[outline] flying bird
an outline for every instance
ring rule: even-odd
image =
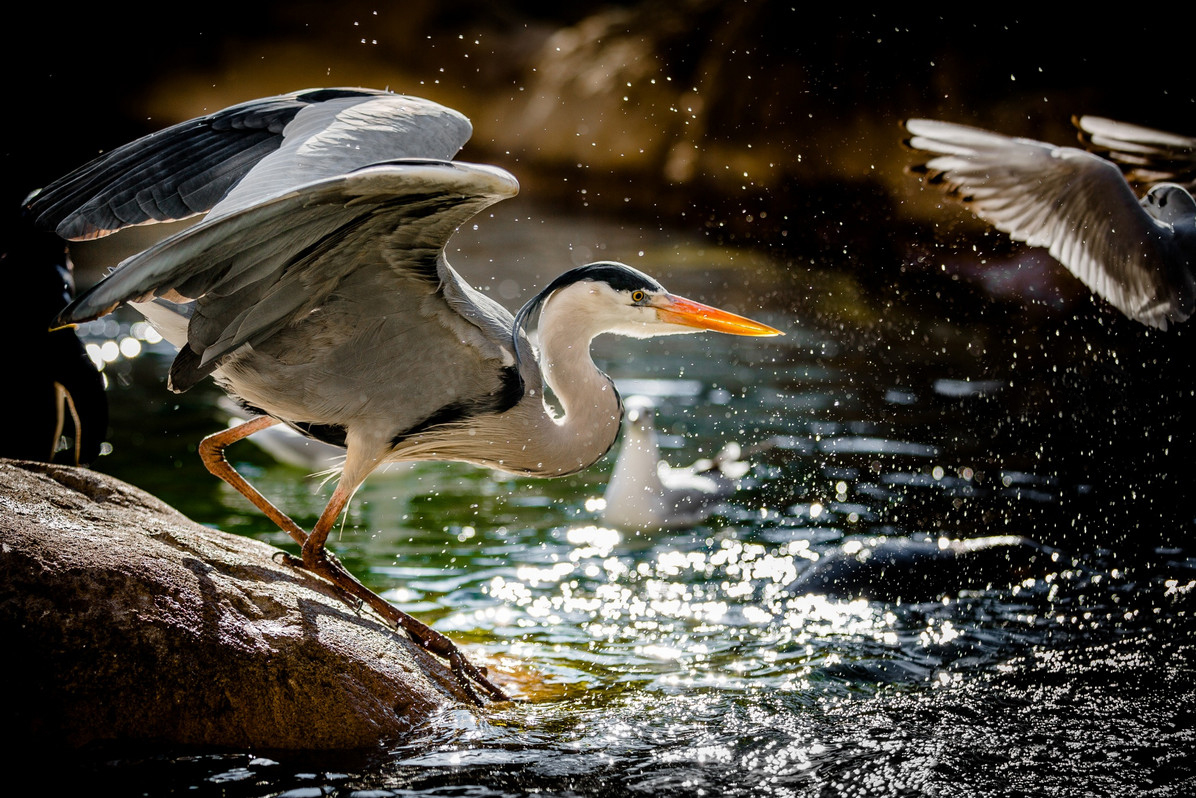
[[[687,467],[671,467],[661,456],[655,422],[655,405],[648,397],[633,396],[626,399],[621,446],[604,494],[604,506],[600,515],[605,522],[621,527],[643,529],[665,529],[683,527],[699,523],[710,515],[721,501],[734,493],[738,481],[749,469],[751,465],[739,459],[740,449],[737,444],[728,444],[713,458],[704,458]]]
[[[169,387],[179,393],[209,375],[254,418],[204,439],[199,448],[207,469],[237,489],[302,546],[302,564],[371,606],[451,664],[464,688],[473,695],[467,677],[501,699],[504,695],[445,638],[366,589],[324,549],[328,534],[362,480],[381,466],[397,461],[456,460],[541,478],[567,475],[591,465],[611,447],[619,428],[622,405],[612,382],[591,360],[589,342],[604,332],[640,338],[708,329],[752,337],[781,334],[772,327],[671,294],[653,278],[621,263],[603,262],[571,269],[554,279],[515,314],[468,285],[446,260],[444,248],[453,231],[481,210],[518,192],[517,179],[498,167],[451,161],[472,132],[466,117],[428,100],[365,89],[313,89],[244,103],[167,129],[112,150],[34,195],[27,208],[41,223],[73,241],[99,237],[128,226],[205,215],[199,222],[130,257],[61,312],[60,325],[87,321],[129,303],[180,349],[170,369]],[[346,450],[338,484],[309,534],[253,488],[223,457],[226,446],[279,423]]]
[[[926,176],[926,180],[1017,241],[1044,248],[1092,290],[1133,320],[1162,329],[1188,319],[1196,303],[1196,202],[1187,187],[1175,182],[1152,182],[1140,200],[1116,163],[1095,153],[938,120],[910,119],[904,125],[911,135],[906,145],[931,157],[909,170]],[[1140,128],[1120,123],[1111,137],[1108,126],[1097,123],[1088,142],[1125,165],[1128,159],[1168,151],[1169,133],[1143,138]],[[1160,172],[1181,179],[1182,172],[1171,167]]]

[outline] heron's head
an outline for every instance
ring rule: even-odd
[[[769,336],[783,334],[778,330],[738,315],[671,294],[655,279],[631,267],[616,262],[599,262],[576,268],[562,274],[522,311],[523,316],[534,303],[542,312],[566,319],[580,331],[587,328],[590,335],[605,332],[638,338],[709,330],[748,336]]]
[[[1189,191],[1180,185],[1169,183],[1161,183],[1152,187],[1143,199],[1143,205],[1153,217],[1165,223],[1173,225],[1181,221],[1191,221],[1196,212],[1196,203]]]

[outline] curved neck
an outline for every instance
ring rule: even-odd
[[[570,292],[562,291],[534,297],[517,315],[514,330],[514,343],[522,372],[533,362],[544,383],[554,396],[560,412],[555,413],[540,388],[540,395],[529,395],[524,404],[531,405],[533,433],[536,443],[536,473],[558,475],[572,473],[590,465],[608,451],[617,437],[622,417],[622,403],[613,383],[593,362],[590,352],[591,340],[605,330],[589,325]],[[537,327],[538,352],[534,352],[528,337],[522,334],[529,317],[537,311],[540,315]]]

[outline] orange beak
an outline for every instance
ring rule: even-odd
[[[657,297],[651,304],[657,309],[657,317],[662,321],[679,325],[745,336],[769,336],[784,335],[781,331],[741,316],[674,295],[668,294]]]

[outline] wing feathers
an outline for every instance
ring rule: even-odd
[[[1091,153],[934,120],[911,119],[906,122],[910,147],[932,156],[912,170],[928,175],[927,181],[964,203],[974,213],[1018,241],[1046,249],[1094,291],[1130,317],[1158,327],[1187,317],[1191,290],[1175,283],[1173,232],[1147,213],[1115,165]]]
[[[330,177],[373,162],[409,157],[450,159],[468,139],[472,129],[463,115],[429,101],[367,89],[325,89],[304,91],[246,102],[200,118],[184,122],[116,148],[32,195],[26,206],[37,225],[56,230],[64,239],[81,240],[105,236],[127,226],[184,219],[219,208],[233,193],[242,198],[228,212],[323,177]],[[250,177],[260,166],[266,177]]]
[[[320,181],[232,215],[204,221],[123,262],[110,276],[77,298],[60,316],[60,323],[80,322],[101,315],[119,303],[169,296],[196,300],[188,331],[189,346],[198,356],[172,371],[172,384],[180,390],[218,367],[220,359],[246,343],[260,342],[326,301],[347,274],[364,269],[386,269],[432,292],[440,286],[439,257],[452,232],[481,209],[518,192],[517,181],[505,171],[492,167],[451,162],[399,161]]]
[[[1121,165],[1128,179],[1136,183],[1150,184],[1162,181],[1176,182],[1191,190],[1196,184],[1196,138],[1181,135],[1096,116],[1079,116],[1072,119],[1079,132],[1079,138],[1086,148]]]

